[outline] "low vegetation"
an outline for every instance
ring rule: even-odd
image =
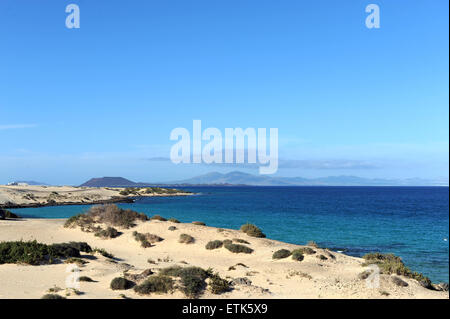
[[[181,280],[181,285],[180,289],[187,297],[192,298],[196,298],[203,292],[206,287],[206,283],[205,280],[213,275],[211,269],[205,270],[199,267],[191,266],[193,267],[185,267],[173,266],[166,268],[160,270],[160,275],[174,277],[179,277]]]
[[[298,261],[302,261],[304,259],[303,250],[301,249],[297,249],[293,251],[292,252],[292,259]]]
[[[122,277],[117,277],[113,279],[110,284],[110,288],[113,290],[124,290],[132,288],[135,284],[131,281]]]
[[[328,260],[328,258],[322,254],[320,254],[316,256],[318,259],[323,261]]]
[[[170,231],[174,231],[178,228],[174,226],[173,226],[169,226],[168,229]]]
[[[181,234],[179,238],[179,243],[183,243],[188,244],[194,243],[195,241],[194,237],[191,236],[187,234]]]
[[[80,214],[73,216],[66,221],[64,227],[69,228],[73,228],[79,226],[83,231],[90,232],[97,232],[101,231],[101,228],[95,225],[100,223],[112,226],[125,228],[126,229],[136,226],[136,221],[145,221],[149,218],[143,213],[139,213],[129,209],[122,209],[113,204],[109,204],[105,205],[99,205],[93,206],[84,214]]]
[[[80,258],[75,257],[71,257],[67,259],[64,263],[69,264],[75,264],[79,267],[83,267],[88,262]]]
[[[95,236],[105,239],[112,239],[118,237],[121,233],[116,229],[112,227],[108,227],[105,229],[103,229],[95,233]]]
[[[166,221],[167,221],[167,219],[159,215],[155,215],[151,217],[150,220]]]
[[[316,253],[316,251],[309,247],[303,247],[305,248],[300,248],[298,249],[302,254],[311,255]]]
[[[250,248],[246,246],[239,244],[234,244],[230,241],[224,241],[224,247],[228,250],[234,253],[242,253],[249,254],[253,252],[253,249]]]
[[[45,294],[45,295],[40,298],[42,299],[66,299],[66,298],[57,294]]]
[[[422,274],[417,272],[412,272],[403,262],[401,258],[393,254],[371,253],[363,256],[365,263],[363,263],[363,266],[367,266],[371,264],[375,264],[380,268],[380,272],[384,274],[393,274],[400,275],[417,280],[422,286],[429,289],[433,289],[432,283],[430,279]]]
[[[155,275],[149,277],[141,284],[134,287],[134,291],[139,294],[145,294],[145,295],[153,293],[168,293],[174,289],[174,280],[168,276],[160,275]]]
[[[147,239],[145,235],[145,234],[140,233],[136,231],[135,230],[132,234],[135,240],[141,243],[141,247],[146,248],[150,247],[152,246],[150,242]]]
[[[314,241],[309,241],[307,244],[307,246],[310,246],[316,248],[320,248],[318,244]]]
[[[234,238],[232,241],[234,242],[246,244],[250,244],[249,242],[243,239],[238,238]]]
[[[222,247],[223,245],[223,241],[219,240],[213,240],[215,241],[210,241],[206,244],[205,248],[209,250],[217,249]]]
[[[17,219],[21,218],[21,217],[15,214],[8,210],[0,208],[0,220],[9,219]]]
[[[206,226],[206,223],[199,221],[195,221],[193,222],[192,223],[192,224],[200,226]]]
[[[252,224],[247,223],[247,224],[241,226],[240,230],[248,235],[248,236],[260,238],[265,238],[266,236],[261,230],[261,229],[256,226]]]
[[[114,255],[108,252],[104,249],[102,248],[94,248],[92,251],[92,253],[98,253],[104,257],[106,258],[113,259],[114,257]]]
[[[87,276],[82,276],[77,279],[81,282],[95,282],[94,280]]]
[[[286,249],[281,249],[273,253],[272,259],[281,259],[289,257],[292,254],[291,251],[290,251]]]
[[[167,221],[174,223],[180,223],[180,221],[175,218],[169,218],[169,220]]]
[[[400,287],[404,287],[408,286],[408,283],[401,279],[401,278],[394,276],[392,278],[392,282],[396,285]]]
[[[50,245],[39,243],[35,240],[26,242],[22,241],[0,242],[0,264],[11,263],[18,263],[31,265],[50,264],[59,259],[66,259],[72,257],[80,257],[81,247],[84,251],[89,252],[93,250],[85,243],[77,243],[73,242],[69,243],[54,244]]]
[[[212,275],[211,274],[209,283],[210,291],[214,294],[221,294],[227,292],[231,290],[231,282],[227,280],[220,277],[218,273],[216,273]]]

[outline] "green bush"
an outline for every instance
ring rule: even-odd
[[[42,299],[66,299],[66,298],[57,294],[45,294],[45,295],[40,298]]]
[[[392,254],[370,253],[363,256],[366,262],[361,265],[366,266],[372,264],[376,264],[380,268],[380,272],[384,274],[393,274],[400,275],[417,280],[419,284],[428,289],[432,289],[433,288],[431,280],[427,277],[420,273],[412,272],[403,262],[401,258]]]
[[[324,261],[324,260],[328,260],[329,259],[325,256],[321,254],[320,254],[316,256],[318,259]]]
[[[87,276],[82,276],[77,279],[81,282],[95,282],[94,280]]]
[[[17,219],[21,218],[21,217],[15,214],[8,210],[0,208],[0,219],[7,219],[5,218],[13,219]]]
[[[281,259],[286,258],[290,256],[291,256],[291,252],[289,250],[285,249],[281,249],[273,253],[272,259]]]
[[[211,292],[214,294],[219,294],[224,293],[231,290],[231,284],[230,282],[226,280],[221,278],[217,272],[216,274],[212,275],[211,275],[209,284]]]
[[[114,255],[106,251],[105,249],[101,248],[94,248],[92,252],[94,253],[98,253],[104,257],[111,259],[115,258],[114,257]]]
[[[150,218],[152,220],[167,221],[167,219],[159,215],[155,215]]]
[[[219,240],[213,240],[215,241],[210,241],[206,244],[205,248],[209,250],[221,248],[223,245],[223,241]]]
[[[307,246],[310,246],[316,248],[320,248],[318,244],[314,241],[309,241],[307,244]]]
[[[76,246],[86,249],[91,248],[85,243],[65,243],[49,245],[39,243],[35,240],[26,242],[21,241],[3,242],[0,243],[0,264],[11,263],[22,263],[32,265],[46,264],[53,263],[56,259],[61,258],[80,257],[80,250]]]
[[[80,267],[84,266],[88,262],[76,257],[72,257],[68,258],[65,262],[67,264],[75,264]]]
[[[198,221],[194,221],[193,223],[192,221],[192,224],[201,226],[205,226],[207,225],[203,222]]]
[[[179,243],[183,243],[188,244],[194,243],[195,241],[194,237],[191,236],[187,234],[181,234],[179,238]]]
[[[136,241],[140,242],[141,243],[141,247],[146,248],[150,247],[152,246],[150,242],[147,239],[145,235],[145,234],[140,233],[136,231],[135,230],[132,234]]]
[[[234,238],[233,241],[238,243],[249,244],[251,244],[247,241],[243,239],[235,238]]]
[[[113,279],[110,284],[110,288],[113,290],[124,290],[132,288],[135,284],[131,281],[122,277],[117,277]]]
[[[111,204],[99,205],[93,206],[84,214],[80,214],[70,217],[65,223],[64,227],[69,228],[73,228],[77,226],[81,227],[82,230],[88,232],[97,232],[101,230],[93,225],[97,223],[103,223],[118,227],[122,227],[127,229],[135,226],[135,220],[145,221],[149,219],[145,214],[136,212],[128,209],[126,210],[119,208],[117,205]]]
[[[173,266],[167,268],[161,269],[159,274],[162,276],[179,277],[181,278],[181,283],[182,285],[181,290],[186,296],[191,298],[195,298],[204,290],[206,286],[205,279],[211,276],[212,274],[211,270],[205,270],[199,267],[191,266],[193,267],[187,267]]]
[[[256,226],[252,224],[247,223],[247,224],[241,226],[240,230],[248,235],[248,236],[260,238],[264,238],[267,236],[263,233],[262,233],[261,229]]]
[[[292,252],[292,259],[298,261],[302,261],[304,259],[303,250],[299,249],[297,249]]]
[[[154,275],[156,276],[151,276],[145,280],[142,284],[134,287],[134,291],[139,294],[162,293],[166,293],[174,289],[174,283],[173,279],[167,276],[159,275]]]
[[[407,285],[409,284],[400,278],[395,276],[393,277],[392,278],[392,282],[396,285],[400,287],[404,287],[409,286]]]
[[[311,255],[316,253],[316,251],[309,247],[303,247],[305,248],[300,248],[297,250],[301,251],[302,254]]]
[[[175,223],[180,223],[180,221],[175,218],[169,218],[168,222],[169,221]]]
[[[95,236],[100,237],[105,239],[110,238],[110,239],[118,237],[121,233],[117,231],[118,230],[112,227],[108,227],[104,230],[102,230],[96,233],[95,232]]]
[[[173,226],[169,226],[168,229],[169,231],[173,231],[177,229],[177,227]]]
[[[253,249],[243,245],[230,243],[225,243],[224,241],[224,247],[230,251],[234,253],[244,253],[249,254],[253,252]]]

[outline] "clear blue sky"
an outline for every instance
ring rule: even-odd
[[[76,184],[95,176],[121,176],[140,181],[161,181],[176,180],[211,171],[225,171],[234,169],[203,165],[174,165],[169,162],[150,160],[155,157],[168,157],[172,144],[168,136],[174,127],[192,128],[192,119],[200,119],[205,127],[278,127],[280,140],[280,159],[301,161],[286,168],[281,166],[277,175],[313,177],[335,175],[392,178],[448,178],[449,135],[448,90],[449,81],[448,0],[398,1],[202,0],[95,1],[87,0],[49,1],[1,0],[0,5],[0,183],[21,179],[63,184]],[[365,6],[371,3],[379,4],[381,12],[381,29],[365,28]],[[70,3],[78,4],[81,12],[81,29],[65,28],[65,6]]]

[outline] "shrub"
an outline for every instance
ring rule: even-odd
[[[147,279],[141,284],[135,287],[134,286],[134,291],[139,294],[162,293],[166,293],[174,289],[174,283],[173,279],[167,276],[158,275],[154,276],[151,276]]]
[[[292,252],[292,259],[298,261],[302,261],[304,258],[303,251],[299,249],[297,249]]]
[[[384,274],[393,274],[400,275],[417,280],[419,284],[428,289],[432,289],[433,288],[431,280],[427,277],[420,273],[412,272],[409,268],[405,266],[401,258],[392,254],[370,253],[363,256],[366,261],[361,265],[366,266],[372,264],[376,264],[380,268],[380,272]]]
[[[104,257],[111,259],[115,258],[114,257],[114,255],[106,251],[105,249],[101,248],[94,248],[92,252],[94,253],[98,253]]]
[[[248,236],[260,238],[264,238],[267,236],[263,233],[262,233],[261,229],[256,226],[252,224],[247,223],[247,224],[241,226],[240,230],[248,235]]]
[[[211,292],[214,294],[220,294],[231,290],[231,282],[221,278],[217,272],[216,274],[212,275],[211,275],[209,284]]]
[[[206,244],[205,248],[209,250],[221,248],[223,245],[223,241],[219,240],[213,240],[215,241],[210,241]]]
[[[320,248],[318,244],[314,241],[309,241],[307,244],[307,246],[310,246],[316,248]]]
[[[133,234],[132,234],[136,241],[140,242],[141,243],[141,247],[146,248],[150,247],[152,246],[150,242],[147,239],[145,235],[146,234],[139,233],[136,231],[134,231]]]
[[[180,221],[175,218],[169,218],[169,221],[175,223],[180,223]]]
[[[292,253],[288,250],[286,249],[282,249],[273,253],[272,259],[281,259],[289,257],[291,254]]]
[[[238,243],[249,244],[251,244],[247,241],[243,239],[235,238],[234,238],[233,241]]]
[[[316,251],[309,247],[305,247],[303,248],[302,248],[297,249],[303,253],[301,254],[305,254],[309,255],[317,253],[316,252]]]
[[[150,218],[152,220],[167,221],[167,219],[159,215],[155,215]]]
[[[113,290],[124,290],[132,288],[135,284],[131,281],[122,277],[117,277],[113,279],[110,284],[110,288]]]
[[[4,219],[8,218],[13,219],[17,219],[21,218],[21,217],[15,214],[8,210],[0,208],[0,219]]]
[[[179,243],[183,243],[188,244],[194,243],[195,240],[194,237],[191,236],[187,234],[181,234],[179,238]]]
[[[85,276],[81,276],[80,278],[79,276],[79,281],[82,282],[96,282],[90,278],[91,277]]]
[[[108,204],[106,205],[97,205],[90,208],[87,213],[87,216],[92,218],[95,222],[109,224],[113,226],[122,227],[127,229],[135,226],[135,220],[145,221],[149,219],[145,214],[136,212],[129,209],[124,210],[120,208],[114,204]]]
[[[85,242],[69,242],[67,244],[76,249],[82,252],[89,253],[91,253],[93,251],[91,247]]]
[[[112,227],[109,227],[104,230],[98,231],[100,232],[95,233],[95,236],[100,237],[105,239],[110,238],[114,238],[118,237],[121,233],[117,231],[118,230]]]
[[[316,256],[316,257],[321,260],[324,261],[324,260],[328,260],[329,259],[325,256],[321,254],[319,255]]]
[[[198,221],[194,221],[193,223],[192,221],[192,224],[201,226],[205,226],[207,225],[203,222]]]
[[[53,263],[55,259],[59,258],[80,257],[80,250],[72,246],[71,243],[67,243],[48,245],[39,243],[36,241],[30,241],[26,242],[20,241],[15,241],[11,242],[0,242],[0,264],[9,263],[22,263],[31,265],[35,265]]]
[[[45,295],[40,298],[42,299],[66,299],[66,298],[57,294],[45,294]]]
[[[64,262],[67,264],[75,264],[80,267],[85,266],[83,265],[89,262],[83,260],[79,258],[73,257],[69,258]]]
[[[365,270],[367,271],[364,271],[358,275],[358,278],[362,280],[364,280],[368,278],[372,273],[374,271],[369,270]]]
[[[191,298],[195,298],[204,290],[206,286],[205,279],[211,276],[211,270],[205,270],[199,267],[191,266],[193,267],[187,267],[174,266],[166,268],[160,270],[160,275],[165,276],[176,277],[180,277],[182,286],[181,290],[185,295]]]
[[[225,243],[225,240],[224,242],[224,247],[230,251],[234,253],[244,253],[249,254],[253,252],[253,249],[243,245],[230,243]]]
[[[168,229],[169,231],[173,231],[177,229],[177,227],[173,226],[169,226]]]
[[[409,284],[400,278],[395,276],[393,277],[392,278],[392,282],[396,285],[401,287],[405,287]]]
[[[97,227],[92,226],[96,223],[103,223],[118,227],[122,227],[127,229],[135,226],[135,220],[145,221],[149,219],[145,214],[136,212],[128,209],[126,210],[120,208],[116,205],[112,204],[107,205],[99,205],[93,206],[88,210],[86,214],[80,214],[70,217],[65,223],[64,227],[71,228],[78,226],[84,231],[91,232],[97,232],[101,230]]]

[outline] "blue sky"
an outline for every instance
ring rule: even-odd
[[[154,161],[155,157],[167,158],[174,142],[169,140],[170,131],[178,126],[192,130],[192,121],[200,118],[204,127],[279,128],[279,158],[287,165],[281,165],[276,175],[314,177],[334,175],[355,175],[364,177],[448,179],[449,140],[448,88],[449,82],[448,1],[388,1],[210,0],[90,1],[84,0],[50,1],[1,0],[0,9],[0,183],[16,180],[34,180],[62,184],[78,184],[92,177],[121,176],[140,181],[167,181],[181,179],[211,171],[229,171],[235,168],[203,165],[175,165],[167,161]],[[71,3],[79,4],[81,14],[81,29],[67,29],[65,7]],[[367,29],[365,8],[370,2],[380,5],[381,29]]]

